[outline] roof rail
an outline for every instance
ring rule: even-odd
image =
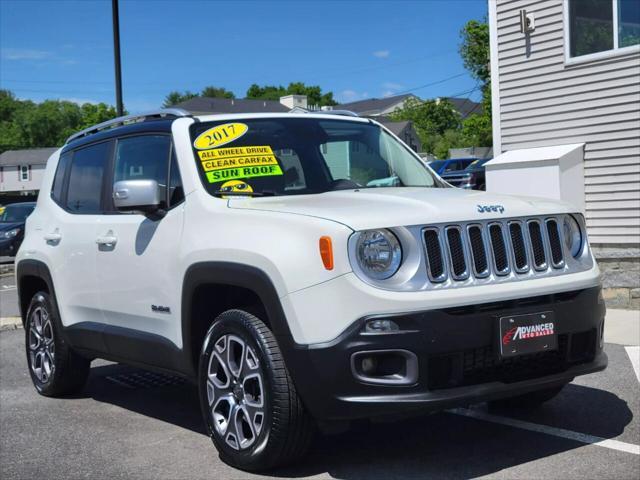
[[[312,113],[317,113],[335,115],[350,116],[354,117],[358,117],[360,116],[356,113],[352,111],[346,110],[342,110],[338,109],[340,110],[324,110],[309,112]]]
[[[305,113],[318,114],[341,115],[345,116],[360,117],[357,113],[347,110],[311,110],[299,107],[292,108],[288,113]]]
[[[65,142],[68,143],[79,138],[100,132],[100,131],[131,123],[141,122],[152,118],[191,117],[191,113],[179,108],[168,108],[139,114],[122,116],[100,123],[76,133],[70,136]]]

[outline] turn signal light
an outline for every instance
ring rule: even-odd
[[[319,247],[320,255],[326,270],[333,270],[334,266],[332,243],[331,237],[327,236],[322,236],[319,241]]]

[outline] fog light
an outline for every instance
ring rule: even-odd
[[[367,375],[371,375],[376,371],[377,367],[377,360],[373,357],[366,357],[362,359],[361,364],[361,368],[363,373]]]
[[[365,327],[365,333],[384,333],[394,331],[398,331],[399,329],[398,325],[394,321],[386,319],[376,319],[367,321]]]

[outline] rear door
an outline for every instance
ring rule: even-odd
[[[107,240],[99,245],[97,256],[97,273],[105,324],[105,337],[110,353],[126,358],[135,359],[145,339],[151,341],[170,342],[177,346],[180,340],[180,289],[176,287],[180,273],[178,255],[183,226],[183,193],[180,175],[172,148],[171,136],[167,134],[146,134],[119,138],[116,143],[112,169],[112,184],[118,181],[136,179],[155,179],[162,188],[164,200],[163,208],[167,214],[163,216],[146,216],[140,213],[118,212],[111,206],[111,212],[100,219],[98,227],[98,238]],[[127,341],[135,338],[136,342]]]
[[[113,141],[104,141],[64,153],[61,157],[57,169],[51,194],[55,206],[51,208],[49,217],[43,221],[42,233],[51,267],[57,300],[61,314],[63,324],[67,326],[79,325],[90,332],[94,332],[93,340],[84,336],[82,342],[84,346],[102,349],[99,332],[102,317],[96,272],[96,229],[103,212],[103,179],[113,147]]]

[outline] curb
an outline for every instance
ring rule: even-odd
[[[21,329],[23,328],[22,321],[21,317],[0,317],[0,331],[12,330]]]

